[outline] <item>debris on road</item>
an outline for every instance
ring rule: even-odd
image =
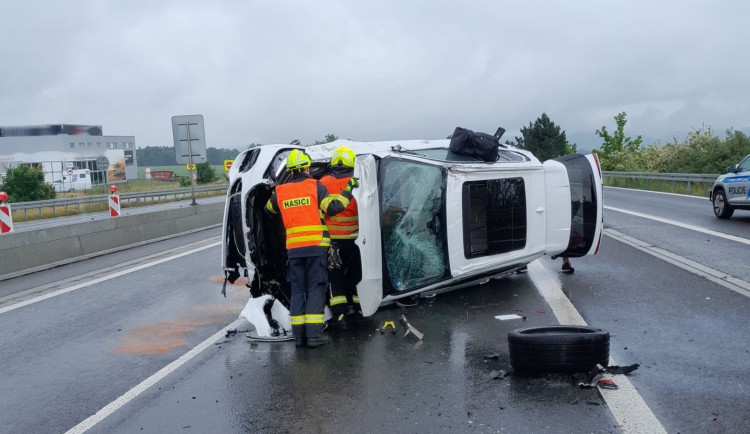
[[[490,378],[493,379],[501,379],[507,376],[506,372],[503,370],[498,371],[494,370],[493,369],[490,373]]]
[[[385,321],[382,326],[379,330],[381,334],[385,334],[386,329],[391,326],[391,332],[392,334],[396,334],[396,329],[395,325],[393,321]]]
[[[502,321],[517,319],[526,319],[526,317],[515,314],[507,314],[503,315],[496,315],[495,318]]]
[[[615,390],[619,389],[619,387],[610,379],[602,379],[598,381],[597,380],[596,386],[604,389]]]
[[[225,337],[226,338],[234,335],[240,333],[246,333],[251,331],[250,329],[246,330],[230,329],[229,328],[226,332]]]
[[[405,337],[410,334],[416,336],[419,340],[423,340],[424,335],[410,324],[406,318],[403,314],[399,320],[400,324],[406,328],[406,333],[402,336]],[[394,328],[394,334],[395,332],[395,326]]]
[[[620,388],[610,379],[602,378],[604,374],[621,375],[626,375],[636,370],[641,365],[637,364],[622,367],[614,365],[606,368],[599,364],[597,364],[588,374],[586,381],[579,383],[580,388],[588,388],[599,387],[605,389],[616,390]]]
[[[596,384],[601,377],[603,377],[603,373],[605,372],[605,368],[600,364],[596,364],[592,370],[588,373],[587,378],[585,381],[579,383],[580,388],[591,388],[596,386]]]
[[[641,365],[637,364],[633,364],[628,366],[622,366],[624,367],[613,365],[615,366],[608,366],[606,369],[607,372],[611,374],[628,374],[636,370]]]

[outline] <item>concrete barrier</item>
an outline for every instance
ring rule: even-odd
[[[29,272],[76,261],[100,254],[114,251],[153,240],[222,224],[224,203],[220,202],[137,214],[24,232],[16,232],[0,236],[0,280],[9,278]]]

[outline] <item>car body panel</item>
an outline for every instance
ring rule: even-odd
[[[355,242],[359,249],[363,264],[369,265],[362,268],[362,279],[357,286],[358,297],[363,315],[370,316],[378,309],[382,300],[382,264],[379,201],[379,195],[377,181],[377,168],[375,158],[371,155],[362,155],[356,159],[355,165],[354,176],[359,178],[360,186],[352,191],[357,204],[359,213],[359,235]]]
[[[570,185],[566,169],[563,163],[553,160],[549,160],[543,163],[545,172],[545,181],[546,207],[541,209],[544,213],[546,218],[546,246],[545,253],[549,255],[554,255],[566,249],[569,243],[571,224],[571,220],[565,215],[547,212],[547,208],[552,209],[563,207],[571,203],[571,198]]]
[[[717,190],[723,191],[730,210],[737,209],[750,210],[750,155],[748,155],[738,164],[729,167],[727,173],[719,176],[713,186],[709,198],[713,202],[715,198]],[[731,211],[728,215],[731,216]]]
[[[355,176],[360,178],[360,186],[352,191],[359,208],[359,237],[355,242],[361,251],[363,278],[356,287],[364,316],[372,315],[378,308],[403,298],[425,296],[483,282],[494,276],[512,272],[545,254],[579,256],[596,253],[602,229],[601,176],[596,157],[576,154],[541,163],[528,151],[503,144],[499,161],[490,163],[451,153],[448,140],[422,140],[371,142],[337,141],[303,148],[312,158],[311,174],[318,179],[330,170],[327,164],[334,149],[345,144],[356,153]],[[237,157],[229,172],[230,183],[224,215],[222,265],[226,278],[233,282],[244,272],[254,298],[269,293],[288,306],[289,286],[284,274],[286,259],[283,224],[262,210],[275,185],[285,180],[284,161],[292,145],[264,145],[245,151]]]
[[[750,205],[750,155],[735,167],[735,173],[727,174],[721,179],[721,183],[724,184],[727,195],[727,199],[730,204],[736,207],[746,205]]]

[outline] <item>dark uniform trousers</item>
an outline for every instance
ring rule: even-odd
[[[289,258],[287,265],[287,279],[291,286],[290,317],[295,318],[304,317],[304,323],[298,324],[292,323],[292,330],[295,337],[315,338],[321,336],[323,332],[323,316],[326,299],[326,290],[328,277],[327,258],[327,251],[317,256],[297,257]]]
[[[341,261],[341,268],[333,268],[329,270],[329,275],[331,286],[330,308],[334,318],[343,313],[347,313],[350,306],[357,312],[361,311],[357,295],[356,286],[360,281],[362,277],[360,252],[353,240],[334,240],[333,242],[338,248]]]

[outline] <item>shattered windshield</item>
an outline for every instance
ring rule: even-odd
[[[444,174],[442,168],[412,161],[385,159],[380,175],[381,195],[381,221],[383,250],[387,272],[394,293],[405,292],[440,281],[448,272],[445,237],[445,200],[444,196],[445,188]]]

